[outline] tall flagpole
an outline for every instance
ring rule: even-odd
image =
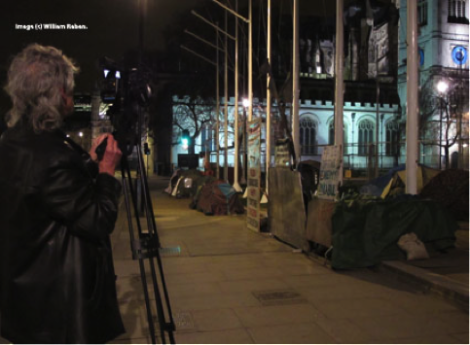
[[[417,180],[418,168],[418,133],[419,121],[418,92],[418,49],[417,0],[408,0],[407,3],[407,90],[407,110],[406,133],[406,192],[409,194],[418,194]]]
[[[344,59],[344,39],[343,35],[344,33],[343,14],[344,0],[336,0],[337,7],[336,10],[336,38],[335,61],[335,119],[334,117],[335,125],[334,124],[335,132],[335,145],[339,147],[340,166],[338,170],[338,182],[341,186],[343,182],[343,157],[344,143],[343,120],[344,89],[343,73]]]
[[[269,172],[271,161],[271,97],[270,84],[271,80],[270,73],[267,73],[267,79],[266,110],[266,146],[265,150],[266,154],[266,166],[265,170],[266,180],[265,186],[266,194],[269,194],[268,185],[269,187]],[[271,64],[271,0],[268,0],[267,7],[267,60],[270,66]]]
[[[234,121],[235,125],[234,132],[234,181],[233,188],[238,192],[243,191],[239,183],[239,115],[238,111],[239,99],[239,86],[238,55],[239,51],[238,36],[238,18],[239,17],[235,16],[235,56],[234,89],[235,96],[234,113]],[[235,11],[238,12],[238,0],[235,0]]]
[[[299,0],[294,0],[293,3],[293,84],[292,115],[292,135],[294,143],[294,147],[296,159],[296,164],[295,169],[297,166],[300,161],[300,146],[299,113],[299,97],[300,93],[299,86],[300,67],[299,40]]]

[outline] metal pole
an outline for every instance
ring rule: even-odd
[[[443,107],[443,103],[442,94],[439,100],[440,115],[439,128],[439,146],[438,144],[439,152],[439,170],[443,169],[442,168],[442,125]]]
[[[379,175],[378,170],[378,162],[379,140],[379,121],[380,99],[380,87],[379,83],[378,62],[378,53],[379,51],[377,46],[376,48],[376,125],[375,132],[376,138],[375,143],[376,141],[375,154],[375,167],[374,176],[376,179]]]
[[[216,54],[216,129],[215,133],[216,149],[216,178],[219,179],[220,177],[220,169],[219,165],[220,156],[219,133],[219,125],[220,127],[219,120],[220,105],[219,92],[219,48],[218,50],[219,44],[219,33],[216,29],[216,47],[217,45]],[[217,25],[218,27],[218,22]]]
[[[224,100],[225,98],[224,107],[224,148],[225,146],[224,155],[224,179],[227,183],[228,179],[228,100],[228,44],[228,40],[225,34],[224,41],[225,48],[224,65]],[[225,12],[225,31],[227,31],[227,23],[228,19],[227,12]]]
[[[251,121],[253,116],[253,64],[252,66],[253,60],[253,50],[252,33],[253,29],[252,16],[252,0],[249,0],[249,24],[248,22],[249,30],[249,41],[248,45],[249,50],[248,57],[248,81],[249,81],[248,85],[249,111],[248,116],[248,120]]]
[[[269,182],[269,172],[271,161],[271,105],[270,76],[270,72],[267,75],[267,83],[266,106],[266,150],[265,148],[266,156],[266,161],[265,176],[266,180],[265,185],[265,193],[268,194]],[[271,0],[268,0],[267,7],[267,60],[270,65],[271,63]]]
[[[213,2],[214,2],[232,14],[238,19],[238,18],[241,19],[247,23],[249,23],[249,19],[247,19],[239,14],[238,11],[238,3],[236,3],[236,7],[235,11],[228,7],[216,0],[213,0]]]
[[[207,58],[196,52],[190,49],[183,45],[180,45],[180,46],[182,49],[187,51],[198,57],[207,62],[215,66],[217,65],[217,64]]]
[[[216,49],[222,50],[219,48],[217,48],[217,46],[208,41],[193,33],[186,29],[184,32],[203,42],[212,47]],[[214,65],[216,64],[214,63],[213,63]]]
[[[238,0],[236,0],[235,11],[216,0],[212,0],[217,4],[235,16],[235,37],[230,35],[225,31],[217,29],[222,32],[228,37],[235,41],[235,118],[235,141],[234,164],[234,189],[241,192],[241,186],[240,188],[238,179],[239,153],[238,130],[238,121],[239,117],[238,110],[238,103],[239,99],[238,94],[238,77],[239,79],[238,66],[238,19],[241,19],[249,24],[249,58],[248,56],[249,64],[249,86],[248,97],[250,101],[249,112],[249,120],[252,119],[253,110],[252,105],[253,101],[252,78],[253,73],[252,70],[252,0],[249,1],[249,20],[238,13]],[[242,176],[242,181],[244,180],[244,176]],[[193,10],[192,13],[197,15]],[[245,163],[244,168],[245,170]]]
[[[238,51],[239,47],[238,42],[238,18],[236,15],[235,20],[235,67],[234,86],[235,90],[234,119],[235,126],[234,131],[234,136],[235,146],[234,151],[234,181],[233,188],[239,193],[242,189],[239,184],[239,133],[238,135],[239,125],[238,123],[239,119],[238,108],[239,98],[238,81],[239,83],[238,60]],[[238,0],[235,0],[235,11],[238,12]]]
[[[338,184],[341,186],[343,182],[343,146],[344,142],[343,123],[343,112],[344,94],[343,71],[343,59],[344,61],[343,46],[344,39],[343,35],[344,31],[343,16],[343,10],[344,4],[343,0],[337,0],[336,17],[336,32],[335,75],[335,85],[336,83],[335,93],[335,145],[339,146],[340,164],[338,171]]]
[[[406,146],[407,150],[406,163],[406,192],[409,194],[417,194],[418,190],[417,178],[418,168],[418,128],[419,124],[418,91],[418,49],[417,0],[408,0],[407,3],[407,57],[407,111],[406,134]]]
[[[210,25],[216,29],[217,31],[222,33],[233,40],[235,40],[235,37],[229,34],[225,31],[221,29],[218,27],[218,23],[214,24],[193,10],[191,13],[206,23]]]
[[[297,165],[300,160],[300,147],[299,114],[299,77],[300,71],[299,67],[300,63],[299,44],[299,0],[294,0],[293,3],[293,89],[292,112],[292,133],[294,144],[295,155],[296,157],[295,168],[297,168]]]

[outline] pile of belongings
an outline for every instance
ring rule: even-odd
[[[207,176],[202,179],[198,180],[198,184],[196,187],[196,191],[193,200],[190,205],[190,208],[195,209],[207,215],[217,215],[240,214],[244,213],[244,208],[239,198],[238,194],[232,186],[224,181],[218,180],[211,176]]]

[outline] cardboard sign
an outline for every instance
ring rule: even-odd
[[[275,148],[275,167],[291,168],[290,167],[290,159],[289,142],[286,140],[280,140],[276,143]]]
[[[336,195],[338,191],[338,185],[340,161],[340,146],[326,146],[323,151],[321,163],[319,181],[319,185],[317,189],[316,194],[320,199],[334,200]]]
[[[252,230],[258,232],[260,231],[260,173],[261,167],[260,163],[261,157],[261,119],[257,118],[248,123],[248,162],[247,167],[248,167],[247,190],[247,227]]]

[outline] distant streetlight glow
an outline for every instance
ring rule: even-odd
[[[243,106],[243,107],[248,108],[250,106],[250,102],[249,99],[245,98],[242,100]]]
[[[443,94],[447,91],[448,87],[448,84],[444,81],[439,81],[437,85],[437,89],[439,93]]]
[[[78,133],[79,137],[83,137],[83,132],[80,132]]]

